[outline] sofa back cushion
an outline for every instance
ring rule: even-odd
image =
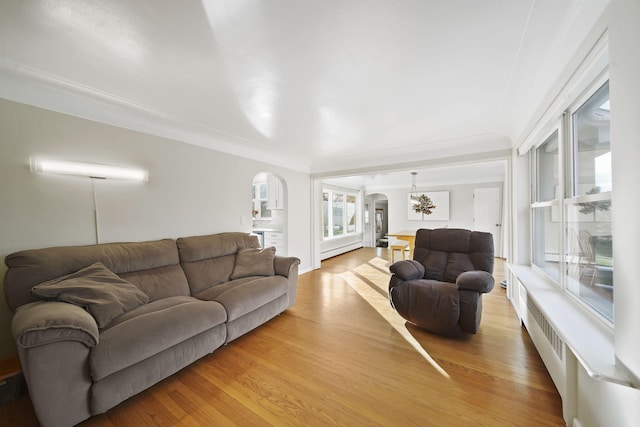
[[[9,306],[13,311],[21,305],[38,300],[31,293],[31,288],[38,284],[76,272],[96,262],[100,262],[113,272],[136,286],[149,296],[149,300],[153,301],[167,297],[190,295],[188,283],[179,263],[179,257],[175,241],[172,238],[147,242],[115,243],[81,246],[59,247],[21,251],[6,256],[5,261],[8,268],[5,278],[5,297]]]
[[[177,239],[177,245],[181,264],[187,278],[192,294],[196,294],[210,287],[229,281],[234,269],[237,252],[243,249],[260,247],[258,238],[245,233],[237,232],[228,232],[210,235],[186,237]]]
[[[413,258],[425,266],[425,278],[435,280],[454,283],[459,274],[466,271],[475,270],[481,270],[493,274],[494,255],[493,240],[491,233],[467,230],[463,229],[445,228],[441,229],[421,229],[417,231]]]

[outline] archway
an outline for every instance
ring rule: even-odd
[[[388,232],[388,199],[385,194],[377,193],[373,193],[365,196],[364,203],[364,237],[363,245],[369,247],[386,247],[386,236]]]

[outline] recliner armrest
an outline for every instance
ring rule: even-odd
[[[96,347],[99,341],[99,333],[96,321],[87,311],[80,307],[68,303],[51,301],[41,301],[23,305],[17,309],[12,322],[12,332],[18,344],[25,348],[35,347],[62,341],[79,341],[89,347]]]
[[[459,289],[471,290],[483,293],[488,293],[493,289],[495,282],[494,276],[485,271],[476,270],[472,271],[467,271],[460,274],[455,281]]]
[[[402,260],[392,264],[389,268],[392,274],[405,281],[412,280],[416,280],[424,278],[425,270],[424,266],[420,262],[413,260]]]

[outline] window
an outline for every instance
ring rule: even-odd
[[[271,211],[268,207],[268,194],[267,185],[266,181],[257,181],[253,183],[252,205],[253,203],[252,212],[254,219],[271,219],[272,215]]]
[[[322,196],[322,209],[323,217],[322,221],[323,227],[323,238],[328,239],[356,233],[359,228],[358,210],[357,205],[358,195],[355,193],[351,193],[344,191],[325,189]]]
[[[609,89],[607,81],[585,99],[568,109],[557,129],[568,129],[568,132],[556,131],[532,152],[533,172],[532,205],[532,263],[570,294],[611,323],[613,322],[613,266],[611,212],[612,207],[611,198],[612,192]]]

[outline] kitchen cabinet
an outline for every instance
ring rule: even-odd
[[[281,255],[286,255],[286,246],[284,240],[284,233],[280,231],[269,231],[264,233],[264,247],[270,247],[272,246],[276,248],[276,254]]]
[[[282,183],[280,179],[272,174],[268,174],[267,178],[268,194],[268,199],[267,208],[271,210],[276,210],[284,208],[284,192]]]

